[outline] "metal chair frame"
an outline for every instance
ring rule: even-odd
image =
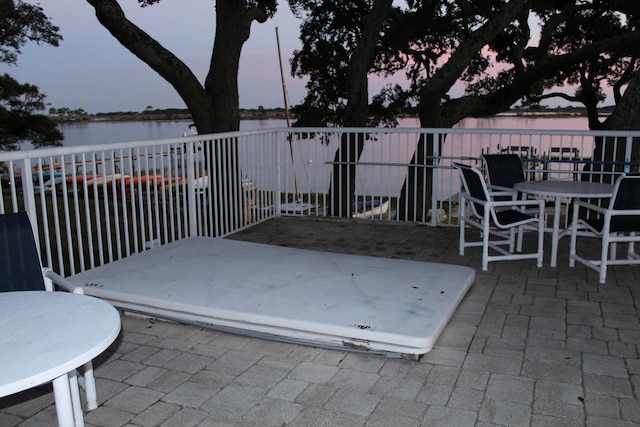
[[[482,247],[482,271],[488,270],[488,263],[493,261],[508,260],[536,259],[538,268],[542,266],[543,256],[544,222],[543,218],[544,200],[519,200],[513,191],[489,191],[480,171],[474,167],[454,162],[454,166],[459,170],[464,189],[460,192],[459,207],[459,254],[463,256],[466,247]],[[537,246],[535,252],[523,253],[520,238],[516,249],[516,232],[521,233],[526,229],[537,231]],[[468,241],[465,236],[467,225],[480,230],[481,234],[481,241]],[[536,208],[537,216],[528,215],[522,211],[527,208]],[[490,249],[499,255],[490,254]],[[507,200],[503,200],[505,196],[509,196]]]
[[[606,283],[606,278],[608,266],[615,265],[631,265],[640,264],[640,254],[636,253],[634,243],[640,243],[640,174],[623,174],[615,181],[613,193],[608,206],[604,207],[591,203],[587,200],[574,199],[572,221],[569,266],[574,267],[576,261],[598,272],[600,285]],[[596,237],[602,240],[600,255],[600,259],[589,259],[577,253],[577,240],[578,234],[581,236]],[[617,243],[627,243],[626,258],[617,259]],[[579,218],[580,207],[586,209],[587,213],[596,214],[596,219],[590,214],[587,219]]]
[[[524,169],[521,157],[516,154],[483,154],[483,158],[486,169],[488,182],[488,189],[491,191],[502,191],[511,192],[517,195],[517,197],[522,197],[513,188],[516,183],[527,181],[527,174]],[[545,200],[544,220],[546,225],[548,215],[554,213],[554,207],[552,202]],[[535,209],[527,211],[530,214],[535,214]],[[548,228],[545,230],[550,233],[551,229]]]

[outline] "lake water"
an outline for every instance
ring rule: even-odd
[[[65,146],[87,145],[105,143],[173,138],[182,136],[192,122],[182,120],[178,121],[146,121],[124,122],[107,122],[95,121],[79,123],[67,123],[59,125],[59,129],[64,133],[65,138],[63,142]],[[461,128],[498,129],[532,129],[569,130],[584,130],[588,129],[587,119],[583,117],[560,117],[556,118],[542,117],[537,118],[525,117],[501,116],[497,117],[476,119],[472,118],[463,120],[457,127]],[[242,120],[240,130],[254,130],[286,127],[286,120]],[[419,119],[402,119],[399,127],[415,128],[419,127]]]
[[[181,137],[187,130],[192,121],[186,120],[177,120],[175,121],[96,121],[77,123],[65,123],[58,126],[65,136],[63,143],[66,146],[74,146],[118,142],[141,141]],[[286,120],[247,120],[241,121],[241,130],[254,130],[286,127]]]

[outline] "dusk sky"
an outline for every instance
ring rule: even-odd
[[[90,113],[124,111],[143,111],[149,106],[156,108],[185,108],[185,104],[170,85],[145,64],[117,42],[97,20],[92,7],[84,0],[48,0],[41,4],[45,13],[59,29],[64,39],[59,47],[41,46],[31,43],[24,46],[16,66],[0,64],[0,73],[8,73],[22,83],[28,82],[39,87],[50,107],[60,108],[83,109]],[[293,106],[302,102],[305,92],[304,81],[291,77],[288,64],[294,50],[300,48],[299,33],[300,21],[291,14],[286,1],[281,0],[276,17],[263,24],[252,24],[250,39],[245,43],[242,53],[239,75],[240,108],[269,108],[284,107],[275,29],[279,30],[289,104]],[[129,19],[184,61],[202,82],[208,72],[215,31],[215,2],[211,0],[164,0],[152,7],[140,8],[136,0],[121,0],[120,3]],[[370,75],[370,94],[375,94],[389,81]],[[451,92],[458,97],[462,91],[459,83]],[[549,101],[547,105],[565,104],[557,101]]]
[[[37,86],[47,96],[46,101],[53,107],[83,108],[90,113],[120,111],[143,111],[148,105],[157,108],[186,108],[172,87],[146,65],[117,42],[97,20],[91,6],[86,1],[70,0],[48,0],[40,3],[45,13],[59,29],[64,39],[59,47],[39,46],[32,42],[23,47],[16,66],[0,64],[0,72],[8,73],[22,83],[28,82]],[[250,38],[244,45],[240,66],[239,85],[241,108],[284,107],[278,58],[275,28],[279,27],[280,39],[290,104],[294,105],[301,102],[304,96],[304,81],[290,77],[288,61],[294,49],[299,48],[299,22],[290,12],[286,2],[281,1],[276,17],[263,24],[253,23]],[[156,5],[142,9],[135,0],[124,0],[119,2],[129,18],[187,64],[203,83],[208,70],[215,30],[214,0],[165,0]]]

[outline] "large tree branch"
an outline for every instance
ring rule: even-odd
[[[528,48],[529,53],[533,53],[537,60],[540,55],[543,55],[547,52],[553,40],[553,35],[559,27],[578,12],[581,8],[574,4],[569,4],[560,12],[547,19],[542,29],[537,47]]]
[[[640,100],[640,72],[635,72],[630,78],[626,91],[619,101],[614,111],[605,121],[603,125],[605,129],[628,130],[640,130],[640,103],[637,101]],[[636,151],[640,148],[636,145]]]
[[[377,42],[384,23],[388,16],[392,5],[392,0],[375,0],[365,20],[361,37],[357,43],[346,71],[349,90],[344,122],[344,126],[366,126],[368,121],[368,74],[374,62],[376,51]]]
[[[485,46],[498,35],[503,31],[507,24],[520,16],[527,2],[526,0],[512,0],[507,3],[498,12],[479,28],[473,32],[462,41],[446,63],[439,69],[434,74],[430,79],[425,82],[422,92],[428,97],[435,97],[439,100],[457,81],[471,61],[481,50]]]
[[[629,65],[625,69],[623,73],[618,80],[614,82],[612,86],[614,98],[616,105],[622,97],[621,91],[623,86],[627,84],[633,75],[633,74],[637,72],[637,65],[638,60],[637,56],[633,56],[629,62]]]
[[[207,98],[203,87],[196,77],[186,65],[173,54],[145,32],[128,20],[121,8],[116,0],[87,0],[88,3],[94,7],[97,19],[121,44],[155,71],[172,85],[187,105],[192,114],[197,114],[198,111],[211,111],[211,105]]]
[[[580,102],[583,100],[579,97],[574,95],[570,95],[562,92],[550,92],[540,95],[534,96],[527,99],[531,102],[539,102],[547,99],[556,98],[560,98],[572,102]]]
[[[441,108],[442,116],[442,126],[451,127],[466,117],[486,117],[506,110],[517,101],[535,91],[546,79],[554,76],[558,69],[565,69],[573,64],[585,61],[602,52],[608,52],[620,55],[634,53],[640,43],[640,31],[631,33],[625,33],[618,36],[592,43],[572,52],[560,55],[547,55],[535,64],[530,66],[525,73],[516,76],[508,85],[483,95],[468,95],[444,103]]]
[[[519,23],[522,33],[522,37],[516,44],[511,55],[511,59],[517,72],[523,72],[525,69],[525,65],[523,61],[523,54],[525,50],[531,35],[530,27],[528,21],[529,14],[528,10],[523,10],[519,19]]]

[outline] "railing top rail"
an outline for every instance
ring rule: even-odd
[[[160,145],[181,144],[189,141],[189,139],[182,137],[169,139],[138,141],[133,141],[95,144],[91,144],[72,146],[52,147],[5,152],[0,152],[0,159],[4,160],[33,159],[46,157],[102,151],[114,151],[122,149],[131,149],[155,146]]]
[[[586,130],[550,130],[542,129],[538,130],[512,129],[503,128],[497,129],[475,128],[380,128],[355,127],[353,128],[331,127],[322,127],[318,128],[310,127],[297,127],[295,128],[283,128],[273,129],[272,131],[282,132],[303,133],[337,132],[342,133],[356,132],[367,133],[413,133],[436,134],[489,134],[494,135],[498,134],[507,135],[557,135],[606,137],[604,136],[617,137],[640,137],[640,131]]]
[[[191,142],[197,142],[205,140],[217,140],[255,135],[276,133],[277,129],[270,129],[266,130],[243,131],[208,134],[151,140],[129,141],[95,144],[87,144],[72,146],[50,147],[27,150],[9,151],[0,151],[0,159],[4,161],[27,159],[35,159],[45,157],[65,155],[83,153],[93,151],[114,151],[124,149],[131,149],[149,147],[160,145],[166,145],[181,144]]]

